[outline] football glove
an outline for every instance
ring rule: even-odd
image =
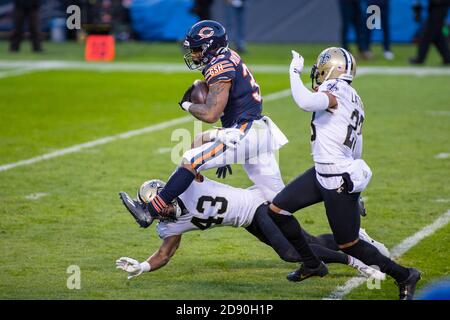
[[[189,108],[192,103],[190,102],[192,90],[194,89],[194,84],[192,84],[186,91],[183,96],[180,102],[179,103],[180,106],[183,110],[188,111]]]
[[[293,56],[290,66],[290,72],[298,73],[299,75],[303,71],[304,63],[304,58],[297,52],[293,50],[291,50],[292,54],[292,58]]]
[[[217,129],[211,132],[210,135],[211,140],[219,141],[225,144],[227,147],[232,148],[236,148],[237,143],[239,142],[241,138],[244,134],[242,131],[236,128],[220,128],[222,129]]]
[[[116,267],[117,269],[121,269],[128,273],[128,280],[129,280],[140,275],[141,274],[145,271],[150,271],[150,266],[147,261],[140,263],[136,260],[128,257],[122,257],[117,260],[116,261]]]
[[[223,178],[224,180],[227,174],[227,170],[231,176],[232,174],[232,169],[231,165],[226,165],[218,168],[217,169],[216,174],[218,178]]]

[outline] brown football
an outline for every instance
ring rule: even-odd
[[[205,81],[198,80],[194,80],[194,88],[191,93],[191,102],[197,104],[204,104],[206,103],[206,99],[208,92],[208,87]]]

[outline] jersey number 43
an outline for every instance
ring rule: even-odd
[[[201,231],[210,228],[214,224],[221,224],[223,221],[223,215],[226,213],[228,205],[228,200],[223,197],[216,197],[214,198],[210,196],[201,196],[198,201],[196,209],[200,213],[204,213],[207,205],[216,208],[220,206],[215,216],[210,216],[207,218],[200,218],[195,216],[191,219],[191,223],[198,227]]]

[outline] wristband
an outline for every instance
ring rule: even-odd
[[[151,268],[150,264],[146,261],[145,261],[141,263],[140,264],[142,271],[143,272],[148,272],[152,269]]]
[[[182,103],[181,106],[185,111],[189,111],[190,106],[194,103],[188,102],[190,101],[186,101]]]

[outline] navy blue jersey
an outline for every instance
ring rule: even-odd
[[[208,86],[220,82],[227,82],[231,81],[232,83],[227,104],[221,117],[222,127],[228,127],[248,121],[260,119],[262,110],[262,101],[259,87],[252,75],[237,53],[230,49],[226,52],[214,58],[204,69],[202,73]]]

